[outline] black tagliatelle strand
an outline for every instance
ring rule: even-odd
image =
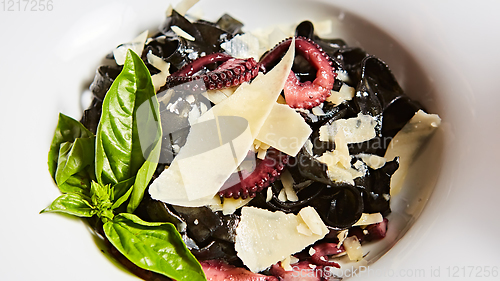
[[[336,120],[355,117],[360,113],[371,116],[382,122],[376,128],[376,137],[366,142],[348,145],[350,155],[365,153],[383,156],[389,143],[384,140],[392,138],[421,107],[405,95],[386,64],[358,48],[348,47],[341,39],[323,39],[315,36],[313,23],[306,21],[296,27],[296,41],[298,52],[292,69],[297,85],[313,84],[319,75],[318,64],[333,77],[325,94],[311,99],[313,103],[309,102],[306,97],[297,97],[297,107],[303,109],[298,111],[313,131],[310,138],[312,149],[303,148],[295,157],[290,157],[270,147],[267,155],[240,183],[224,187],[220,192],[220,196],[238,198],[254,198],[248,205],[270,210],[296,214],[306,206],[313,206],[332,232],[313,246],[317,254],[309,256],[309,247],[296,255],[300,260],[296,268],[336,266],[336,263],[326,263],[325,259],[342,253],[343,249],[335,248],[337,231],[349,229],[349,235],[356,235],[360,241],[383,239],[387,230],[388,220],[364,229],[352,226],[360,217],[362,213],[380,213],[385,217],[390,213],[389,180],[398,167],[397,159],[388,162],[380,169],[367,168],[365,175],[355,179],[354,184],[333,183],[327,173],[327,167],[315,158],[334,147],[333,143],[319,141],[319,128]],[[187,101],[186,92],[175,90],[177,86],[198,80],[203,82],[204,89],[219,89],[250,81],[257,75],[259,70],[269,71],[280,57],[280,52],[290,41],[286,40],[262,58],[259,63],[252,59],[234,59],[219,46],[241,32],[242,23],[225,14],[215,23],[200,21],[192,23],[174,11],[161,27],[159,33],[148,39],[141,57],[152,74],[160,72],[147,61],[147,54],[151,53],[169,63],[171,75],[157,94],[160,100],[168,94],[169,100],[160,103],[160,115],[164,134],[159,165],[154,179],[171,163],[179,149],[185,144],[189,130],[188,113],[197,108],[209,107],[214,105],[193,88],[193,100]],[[146,191],[144,199],[135,213],[144,220],[156,222],[169,222],[176,225],[186,244],[201,263],[207,276],[213,273],[238,276],[239,280],[278,280],[287,274],[278,263],[262,274],[253,274],[246,270],[236,253],[234,246],[237,225],[240,219],[240,210],[230,215],[224,215],[207,207],[192,208],[175,206],[151,199]],[[102,101],[108,89],[121,70],[119,65],[100,66],[90,88],[94,96],[91,106],[85,111],[81,121],[91,132],[96,132],[102,109]],[[109,253],[143,280],[170,280],[167,277],[139,268],[129,261],[108,243]],[[337,106],[325,101],[331,90],[338,91],[344,85],[354,87],[357,92],[364,93]],[[295,182],[294,187],[298,201],[281,201],[279,194],[283,187],[280,176],[285,171],[290,172]],[[170,27],[175,25],[196,38],[190,41],[176,35]],[[321,62],[312,62],[306,55],[314,51],[322,56]],[[318,115],[312,114],[308,109],[319,105],[324,114]],[[92,225],[97,233],[102,233],[102,224],[92,221]],[[340,71],[348,76],[350,80],[333,79]],[[174,103],[176,111],[171,110]]]

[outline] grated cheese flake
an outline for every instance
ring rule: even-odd
[[[178,36],[190,41],[195,41],[195,38],[191,35],[177,26],[171,26],[172,31],[178,35]]]

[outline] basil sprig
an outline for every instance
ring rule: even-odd
[[[157,166],[161,145],[161,130],[158,101],[156,97],[150,73],[138,55],[129,49],[122,72],[115,80],[103,100],[102,116],[95,136],[79,122],[61,113],[49,153],[49,170],[58,187],[63,194],[41,212],[64,213],[80,217],[89,217],[96,216],[102,219],[104,232],[107,238],[122,254],[139,267],[156,272],[177,280],[206,280],[201,265],[187,248],[175,227],[170,223],[155,223],[145,222],[132,213],[138,206]],[[121,206],[128,201],[126,208]]]

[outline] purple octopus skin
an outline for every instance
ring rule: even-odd
[[[200,263],[202,267],[208,281],[228,280],[237,281],[278,281],[278,278],[273,276],[268,276],[256,273],[251,272],[245,268],[232,266],[222,261],[216,260],[210,260],[208,261],[201,261]]]
[[[354,227],[349,230],[349,236],[356,236],[358,239],[360,243],[367,241],[367,242],[374,241],[382,239],[387,235],[388,225],[388,219],[384,218],[382,222],[374,224],[369,225],[364,229],[359,228],[361,227]]]
[[[292,70],[286,81],[284,89],[285,99],[288,105],[293,108],[301,108],[310,109],[324,102],[332,90],[336,75],[332,66],[332,62],[329,56],[323,51],[321,47],[309,38],[299,37],[295,37],[295,48],[298,54],[302,55],[309,63],[317,69],[316,76],[313,82],[308,81],[304,82],[300,82]],[[268,68],[284,54],[290,45],[293,38],[288,38],[277,45],[260,59],[261,71],[266,72]]]
[[[272,266],[270,271],[273,276],[277,276],[280,281],[321,281],[330,280],[326,273],[325,275],[326,269],[322,266],[316,266],[307,261],[301,261],[291,265],[292,269],[293,270],[287,271],[278,263]]]
[[[368,234],[365,235],[365,240],[367,241],[371,241],[383,239],[386,236],[388,227],[388,219],[384,218],[382,222],[370,225],[366,227]]]
[[[203,79],[206,89],[210,90],[226,88],[239,85],[244,82],[248,82],[252,79],[257,76],[259,69],[259,65],[253,58],[243,59],[237,59],[227,54],[221,53],[215,53],[201,57],[186,65],[168,77],[166,83],[166,87],[169,88],[196,80]],[[201,74],[196,74],[206,66],[216,62],[223,62],[220,66],[214,70]]]
[[[223,186],[219,192],[219,195],[229,198],[233,197],[233,198],[237,199],[241,197],[243,199],[250,197],[252,198],[256,196],[256,193],[261,191],[275,181],[281,174],[285,166],[288,162],[289,156],[273,148],[269,148],[264,159],[258,162],[254,170],[250,173],[242,176],[242,178],[235,184],[231,186]]]
[[[311,257],[311,262],[315,264],[315,265],[326,266],[333,266],[337,268],[340,268],[340,266],[337,262],[329,261],[328,256],[335,255],[337,255],[345,252],[345,250],[343,246],[339,247],[338,248],[336,243],[324,243],[313,246],[313,248],[315,251],[314,253]]]

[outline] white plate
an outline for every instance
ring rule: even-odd
[[[500,191],[496,178],[500,150],[496,143],[500,136],[499,94],[495,92],[500,56],[496,50],[500,39],[495,30],[500,24],[497,14],[500,4],[492,1],[401,1],[283,1],[204,1],[197,5],[203,9],[206,18],[214,20],[226,12],[242,20],[248,29],[280,23],[292,23],[307,19],[342,18],[335,31],[350,44],[361,46],[388,63],[409,95],[423,103],[429,111],[439,113],[443,120],[442,127],[416,165],[421,168],[414,171],[409,187],[434,189],[429,200],[419,191],[420,200],[413,198],[401,209],[414,211],[407,219],[418,218],[419,209],[427,203],[422,213],[402,239],[385,255],[358,276],[359,280],[401,280],[429,278],[452,279],[454,275],[466,279],[497,280],[493,275],[495,265],[498,275],[500,242],[496,237],[500,230],[498,219]],[[115,46],[128,40],[146,29],[154,30],[162,20],[168,1],[113,1],[52,1],[52,11],[24,11],[24,1],[14,2],[13,11],[7,11],[10,1],[0,4],[2,108],[0,115],[2,137],[0,149],[2,189],[1,213],[3,222],[0,251],[1,265],[0,280],[139,280],[114,265],[102,254],[84,225],[78,220],[54,214],[37,214],[59,195],[47,170],[47,153],[59,111],[79,119],[81,113],[80,94],[91,81],[101,58]],[[27,7],[40,9],[47,1],[37,0]],[[397,241],[397,235],[386,241]],[[397,228],[406,228],[405,222]]]

